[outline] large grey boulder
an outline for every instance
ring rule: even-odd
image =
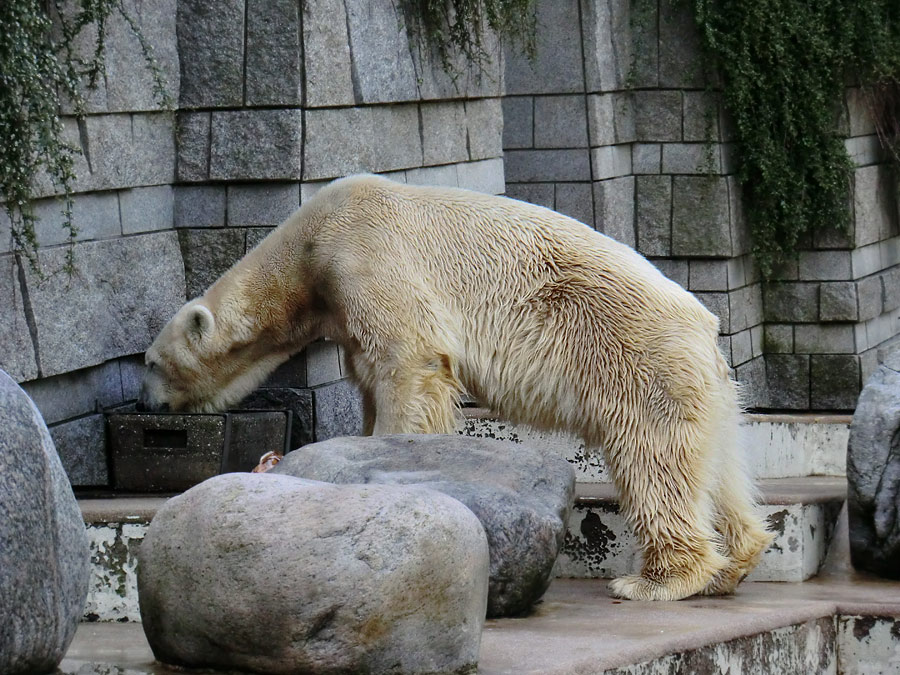
[[[574,493],[575,471],[564,458],[538,452],[526,446],[509,442],[452,435],[398,435],[374,437],[343,437],[305,446],[288,454],[272,472],[336,483],[416,484],[443,492],[461,501],[477,515],[487,534],[491,559],[488,617],[521,615],[529,610],[550,585],[552,568],[561,548]]]
[[[852,562],[855,568],[866,570],[888,578],[900,579],[900,351],[894,351],[869,379],[860,396],[850,429],[847,463],[849,529]]]
[[[463,673],[475,670],[486,605],[488,559],[487,544],[480,523],[461,503],[431,490],[391,486],[339,486],[268,474],[230,474],[214,477],[166,503],[153,520],[139,552],[138,591],[144,630],[157,660],[174,665],[267,673]]]
[[[5,372],[0,371],[0,673],[7,675],[47,673],[53,671],[61,660],[73,638],[87,596],[89,576],[89,546],[81,513],[42,417],[29,397]]]

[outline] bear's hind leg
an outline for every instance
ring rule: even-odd
[[[622,507],[638,538],[643,558],[641,574],[622,577],[610,582],[609,589],[614,596],[635,600],[677,600],[701,593],[729,562],[718,550],[718,539],[714,529],[704,446],[685,442],[699,437],[686,421],[683,428],[667,433],[662,430],[645,435],[640,446],[621,445],[621,437],[607,449],[607,458],[618,487]]]
[[[705,595],[719,595],[732,593],[740,582],[752,571],[773,539],[772,533],[768,532],[755,510],[749,481],[745,473],[739,469],[740,464],[735,464],[731,470],[722,464],[723,473],[719,476],[713,494],[715,512],[715,526],[722,538],[722,544],[729,563],[710,582],[701,593]]]

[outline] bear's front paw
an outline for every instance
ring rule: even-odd
[[[635,575],[627,575],[610,581],[608,587],[610,592],[614,597],[631,600],[670,601],[679,600],[694,595],[704,587],[696,588],[696,584],[690,584],[680,578],[670,578],[663,581],[658,581]]]

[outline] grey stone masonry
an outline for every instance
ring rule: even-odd
[[[128,188],[138,186],[171,184],[174,178],[175,156],[174,116],[166,111],[157,113],[93,115],[86,117],[81,127],[73,121],[65,120],[65,140],[83,153],[75,155],[75,179],[72,186],[74,192],[82,192]],[[41,173],[36,180],[35,195],[39,197],[57,194],[60,188]]]
[[[303,72],[301,19],[300,15],[302,3],[291,0],[246,0],[246,10],[247,24],[246,28],[245,103],[251,106],[280,105],[297,105],[301,103],[303,92],[302,72]]]
[[[42,281],[26,266],[23,273],[28,298],[26,306],[32,318],[32,333],[39,349],[39,375],[51,376],[94,365],[123,355],[143,352],[165,323],[184,301],[184,273],[175,233],[170,231],[77,244],[74,250],[79,271],[70,278],[64,273],[55,274]],[[67,248],[47,248],[38,254],[42,267],[47,273],[63,268]]]
[[[303,118],[300,110],[240,110],[236,111],[213,111],[211,122],[209,177],[216,180],[283,179],[299,179],[301,175],[301,164],[303,157]]]
[[[26,309],[23,297],[23,287],[21,281],[25,263],[19,261],[12,254],[0,255],[0,298],[5,299],[0,305],[0,343],[4,348],[0,350],[0,369],[4,370],[17,382],[33,379],[38,376],[38,368],[35,336],[33,332],[33,316]]]
[[[231,107],[243,105],[243,81],[245,18],[245,0],[226,0],[212,4],[202,0],[178,0],[177,33],[181,67],[180,106],[186,108]]]
[[[862,94],[855,87],[847,90],[841,127],[849,156],[856,163],[849,200],[854,220],[849,234],[832,229],[814,233],[802,242],[794,258],[779,266],[770,280],[763,281],[751,253],[753,245],[737,176],[739,160],[735,126],[724,106],[720,76],[708,69],[691,8],[672,3],[537,1],[539,56],[531,65],[511,48],[506,51],[507,96],[503,103],[507,194],[587,219],[591,211],[583,205],[583,184],[592,183],[594,227],[648,255],[663,273],[695,293],[720,320],[721,345],[754,406],[790,409],[847,409],[859,390],[859,379],[879,348],[900,337],[900,211],[890,172]],[[582,154],[585,113],[587,120],[587,162]]]
[[[185,299],[197,296],[327,181],[353,172],[380,172],[409,183],[457,186],[497,194],[504,193],[503,120],[504,69],[499,40],[488,30],[480,36],[487,58],[476,66],[451,53],[452,72],[445,72],[437,54],[420,43],[400,4],[386,0],[363,3],[340,0],[228,0],[224,2],[123,0],[122,9],[141,28],[156,59],[175,110],[159,98],[139,45],[123,17],[116,14],[107,26],[107,75],[87,97],[87,117],[76,121],[68,101],[62,104],[64,140],[83,152],[75,156],[73,205],[75,276],[59,273],[68,252],[59,188],[43,173],[36,178],[38,237],[44,281],[13,253],[9,218],[0,210],[0,366],[32,391],[57,436],[72,482],[89,487],[106,484],[97,413],[135,399],[143,373],[143,351]],[[283,401],[303,401],[303,439],[361,431],[359,397],[347,382],[335,347],[318,345],[299,357],[303,373],[277,376]],[[579,118],[580,182],[549,185],[552,206],[588,223],[594,223],[586,108],[570,105],[565,110]],[[88,29],[74,49],[89,57],[96,37]],[[556,135],[568,133],[568,122],[552,112]]]
[[[225,229],[213,228],[195,229],[187,228],[178,230],[180,248],[184,264],[184,275],[186,296],[189,300],[200,296],[225,272],[245,254],[245,230],[238,228]]]

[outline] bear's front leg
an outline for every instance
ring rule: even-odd
[[[382,373],[377,379],[374,390],[375,420],[373,430],[374,435],[406,433],[453,433],[457,426],[461,386],[453,375],[449,357],[444,354],[425,359],[415,359],[402,363],[395,363],[376,369]]]

